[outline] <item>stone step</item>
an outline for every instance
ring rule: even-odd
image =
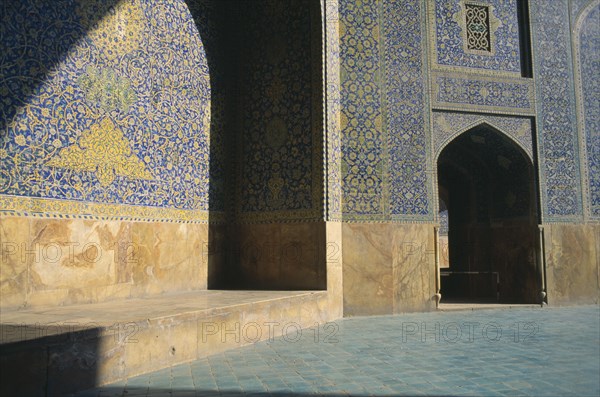
[[[36,308],[14,311],[2,311],[0,318],[0,372],[2,376],[0,395],[58,395],[101,385],[197,359],[226,350],[285,335],[292,335],[301,329],[328,321],[327,291],[234,291],[211,290],[180,293],[148,298],[48,308]]]

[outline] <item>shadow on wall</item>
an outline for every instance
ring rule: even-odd
[[[208,288],[222,288],[233,275],[227,273],[229,268],[226,264],[234,260],[231,248],[233,242],[228,238],[231,232],[227,225],[234,221],[232,193],[233,185],[229,180],[234,180],[234,163],[226,160],[234,158],[235,135],[232,110],[235,106],[235,89],[237,85],[237,75],[235,71],[237,64],[236,54],[238,46],[234,32],[239,31],[235,27],[235,1],[201,0],[185,0],[199,33],[203,44],[209,71],[211,92],[210,123],[209,196],[209,240],[203,252],[208,268]]]
[[[249,2],[241,0],[185,0],[200,35],[210,73],[211,99],[209,217],[209,241],[206,247],[208,289],[322,290],[326,287],[323,254],[317,248],[324,237],[316,220],[320,220],[320,212],[315,209],[315,168],[316,136],[322,136],[321,72],[320,41],[320,5],[314,0],[283,0],[275,2]],[[300,222],[284,224],[292,212],[309,215],[294,215]],[[301,221],[311,220],[310,225]]]
[[[91,325],[82,327],[66,323],[58,326],[46,325],[0,324],[0,396],[55,396],[95,387],[99,383],[97,377],[99,365],[114,365],[116,372],[119,368],[117,363],[102,363],[99,350],[99,345],[101,336],[100,329]]]
[[[0,8],[0,140],[5,139],[9,124],[21,108],[27,105],[29,98],[34,95],[68,55],[69,50],[79,41],[106,15],[118,4],[120,0],[80,0],[76,2],[50,2],[42,0],[2,1]],[[91,325],[83,328],[67,325],[48,325],[0,324],[0,396],[34,396],[57,395],[96,386],[97,380],[99,329]],[[85,10],[85,17],[75,18],[79,10]]]
[[[80,0],[76,2],[50,2],[42,0],[31,0],[27,1],[3,1],[0,6],[0,96],[2,100],[0,108],[0,137],[6,134],[8,125],[20,108],[26,105],[29,99],[43,84],[59,63],[67,56],[69,49],[85,36],[98,22],[118,4],[120,0]],[[84,18],[73,18],[82,9],[87,11]],[[17,35],[8,34],[15,30],[21,33]],[[72,21],[65,24],[61,21]]]

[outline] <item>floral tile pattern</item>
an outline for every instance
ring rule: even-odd
[[[183,1],[157,3],[144,0],[127,0],[114,3],[91,0],[72,3],[25,1],[4,5],[0,33],[0,91],[2,95],[2,118],[0,148],[0,193],[4,195],[159,208],[196,211],[198,216],[208,210],[209,160],[210,87],[207,62],[197,29]],[[64,201],[58,212],[69,213],[69,201]]]
[[[542,187],[542,211],[546,221],[578,221],[582,215],[582,195],[580,179],[574,94],[569,26],[568,19],[563,17],[568,14],[568,0],[552,0],[541,2],[532,2],[530,12],[535,18],[532,23],[535,75],[537,91],[537,115],[538,149],[540,161],[540,179]]]

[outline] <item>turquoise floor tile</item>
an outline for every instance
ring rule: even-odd
[[[600,335],[598,321],[600,314],[598,305],[560,308],[493,310],[461,312],[440,312],[356,318],[338,320],[337,343],[315,343],[313,339],[290,343],[280,340],[259,343],[139,377],[130,378],[126,385],[149,395],[190,395],[216,397],[266,396],[270,394],[308,396],[315,392],[328,397],[345,395],[408,396],[548,396],[565,395],[598,397],[600,389]],[[467,322],[480,324],[479,334],[475,333],[472,341],[451,342],[428,334],[423,340],[420,335],[403,340],[401,332],[404,324],[425,324],[428,331],[451,324],[463,324]],[[528,339],[522,334],[515,336],[513,331],[516,324],[536,323],[537,333]],[[492,340],[481,333],[481,327],[491,323],[502,329],[502,339]],[[124,389],[124,383],[103,389],[102,397],[110,390],[117,394]],[[97,389],[85,395],[90,397],[99,393]]]

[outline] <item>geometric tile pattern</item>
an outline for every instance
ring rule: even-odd
[[[207,62],[197,29],[184,1],[158,2],[143,0],[108,1],[42,2],[28,0],[3,4],[0,25],[0,137],[0,195],[13,196],[11,209],[28,210],[29,197],[59,200],[58,213],[77,214],[83,202],[110,205],[116,212],[111,215],[134,216],[145,211],[131,210],[133,206],[201,212],[208,211],[209,159],[210,87]]]
[[[465,4],[466,18],[466,24],[467,48],[470,50],[477,50],[491,52],[490,23],[489,7],[471,4]]]
[[[447,311],[344,319],[296,332],[292,322],[291,334],[282,336],[279,332],[270,340],[243,347],[150,373],[128,378],[124,381],[78,393],[76,397],[125,396],[232,396],[442,396],[534,396],[543,397],[566,396],[598,396],[600,392],[600,360],[599,310],[597,305],[572,307],[516,308],[501,310]],[[234,338],[235,332],[225,336]]]
[[[428,6],[432,16],[430,17],[434,27],[431,31],[432,38],[431,43],[432,60],[436,67],[456,69],[468,68],[474,70],[485,72],[494,71],[514,75],[519,75],[521,70],[520,61],[519,35],[516,0],[503,1],[499,0],[490,0],[485,2],[467,1],[429,0]],[[489,15],[490,51],[481,51],[469,50],[467,44],[467,32],[466,19],[468,15],[467,4],[483,6],[487,8]]]
[[[564,16],[568,14],[568,0],[546,0],[531,3],[534,62],[534,68],[537,90],[537,113],[538,153],[540,161],[540,175],[544,221],[579,221],[582,215],[581,192],[576,122],[569,22]]]
[[[582,156],[584,161],[584,186],[587,194],[584,202],[586,215],[592,219],[600,220],[600,73],[600,2],[596,1],[583,11],[576,24],[574,38],[576,70],[576,83],[578,106],[578,125],[580,132],[580,139],[583,144]]]

